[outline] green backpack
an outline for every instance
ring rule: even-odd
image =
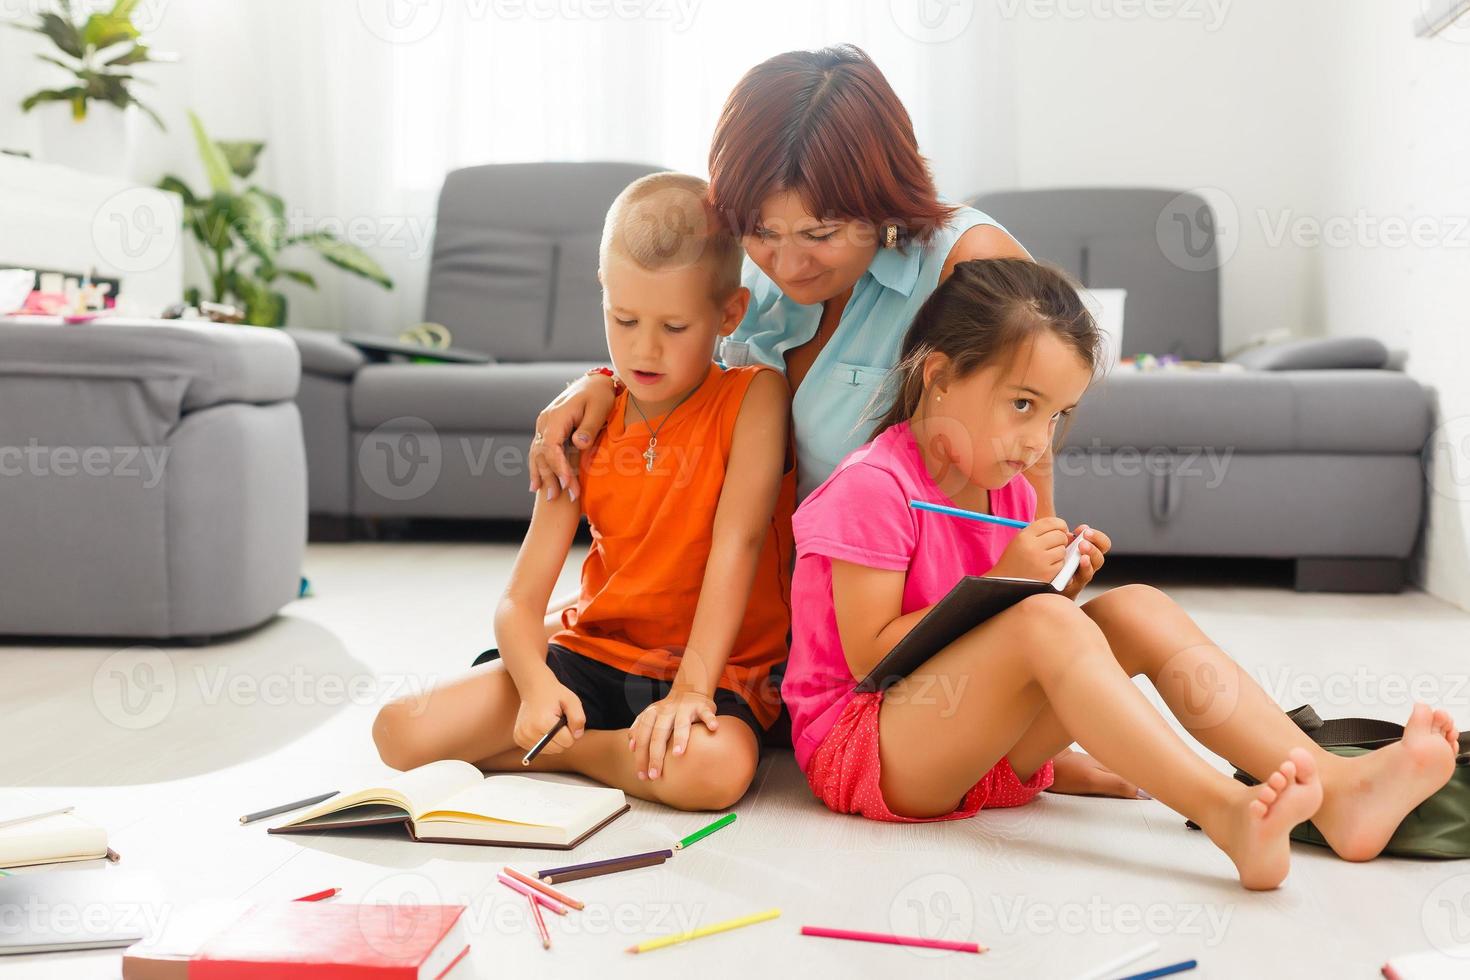
[[[1449,782],[1408,814],[1392,836],[1383,854],[1404,857],[1453,859],[1470,857],[1470,733],[1462,733],[1454,772]],[[1358,756],[1401,739],[1403,732],[1402,725],[1380,720],[1357,718],[1323,720],[1309,704],[1286,713],[1313,741],[1326,750],[1340,756]],[[1292,840],[1322,846],[1327,842],[1309,820],[1299,825],[1289,834]],[[1246,785],[1255,785],[1258,781],[1245,772],[1237,770],[1234,777]]]

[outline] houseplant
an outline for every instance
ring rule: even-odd
[[[133,74],[135,66],[174,58],[150,50],[133,19],[139,0],[116,0],[110,10],[95,10],[82,17],[70,0],[59,0],[58,11],[39,12],[34,22],[13,25],[45,37],[54,44],[58,54],[38,53],[36,57],[69,73],[68,85],[36,91],[20,103],[25,113],[42,106],[42,157],[52,162],[95,172],[125,174],[130,169],[138,111],[144,113],[163,129],[161,117],[133,94],[137,84],[146,81]]]
[[[195,304],[202,298],[244,307],[246,323],[267,326],[283,326],[287,311],[287,298],[274,286],[279,278],[288,279],[316,289],[316,279],[306,270],[279,264],[285,252],[307,248],[332,265],[391,290],[392,281],[375,261],[362,250],[327,231],[294,231],[288,227],[285,202],[277,195],[253,183],[241,185],[251,177],[266,144],[252,141],[215,141],[209,137],[197,116],[191,112],[188,116],[209,184],[209,194],[197,194],[179,177],[167,175],[157,185],[183,198],[183,226],[197,246],[209,280],[207,290],[191,287],[186,293],[186,300]]]

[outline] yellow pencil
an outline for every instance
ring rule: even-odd
[[[628,953],[642,953],[699,938],[770,920],[780,916],[780,909],[774,908],[759,913],[706,926],[687,932],[645,942],[626,948]]]

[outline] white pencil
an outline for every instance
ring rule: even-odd
[[[1129,953],[1117,957],[1079,977],[1078,980],[1101,980],[1116,973],[1124,967],[1157,952],[1160,948],[1159,942],[1154,941],[1146,944]]]

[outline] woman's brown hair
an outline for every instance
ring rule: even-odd
[[[909,115],[876,64],[856,45],[840,45],[815,51],[793,51],[770,58],[748,71],[729,96],[716,127],[709,158],[711,201],[739,236],[753,234],[763,200],[775,192],[795,190],[817,218],[861,219],[876,227],[896,226],[898,244],[926,242],[957,210],[939,202],[927,161],[920,155]]]
[[[879,420],[870,438],[913,417],[924,395],[924,363],[931,354],[942,353],[950,360],[949,376],[956,380],[1017,353],[1040,331],[1049,330],[1069,345],[1095,373],[1101,350],[1101,334],[1073,284],[1059,269],[1024,258],[975,259],[957,263],[950,277],[933,292],[917,312],[902,343],[898,365],[880,392],[889,393],[896,382],[891,406]]]

